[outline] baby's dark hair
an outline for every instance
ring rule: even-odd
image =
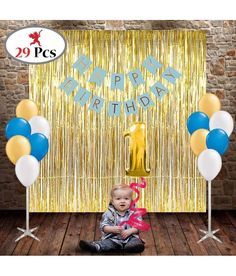
[[[113,186],[110,194],[111,198],[112,199],[114,195],[114,192],[117,190],[121,190],[119,189],[125,190],[129,190],[131,195],[131,199],[132,197],[133,191],[130,187],[129,185],[125,184],[117,184]]]

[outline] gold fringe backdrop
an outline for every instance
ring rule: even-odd
[[[124,141],[123,132],[136,122],[141,121],[146,124],[148,152],[147,158],[150,165],[151,173],[146,179],[148,184],[147,188],[140,191],[142,196],[139,202],[139,207],[146,207],[149,212],[198,212],[205,211],[205,199],[206,188],[205,181],[200,177],[196,165],[196,158],[192,153],[189,146],[189,136],[186,126],[187,117],[193,112],[198,110],[198,100],[206,91],[206,77],[205,73],[206,45],[205,32],[201,31],[178,30],[162,31],[85,31],[70,30],[61,32],[67,42],[67,48],[63,56],[54,62],[41,65],[30,65],[30,98],[36,102],[39,108],[39,114],[47,118],[51,125],[50,147],[48,155],[41,163],[41,171],[38,180],[30,189],[30,212],[101,212],[106,210],[109,200],[110,190],[113,184],[124,182],[129,183],[138,179],[125,176],[125,168],[128,163],[128,141]],[[90,99],[84,108],[73,101],[78,89],[68,96],[58,87],[69,75],[79,82],[79,86],[87,89],[94,94],[105,99],[101,113],[88,110]],[[138,105],[138,115],[126,116],[121,106],[121,115],[117,117],[108,117],[108,102],[112,100],[122,102],[134,98],[137,104],[137,96],[147,91],[156,105],[146,111]],[[72,66],[82,53],[91,59],[93,63],[82,77]],[[98,87],[88,82],[91,74],[97,65],[107,71],[107,75],[102,86]],[[154,76],[141,66],[148,55],[154,56],[163,66]],[[125,73],[125,87],[124,91],[110,89],[111,72]],[[128,78],[127,73],[136,68],[140,68],[146,84],[134,88]],[[169,65],[182,74],[174,86],[160,76]],[[170,91],[159,102],[150,91],[150,87],[158,80]]]

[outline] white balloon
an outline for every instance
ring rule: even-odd
[[[211,181],[212,180],[217,176],[221,169],[222,165],[222,160],[220,154],[216,151],[212,149],[207,149],[203,151],[202,151],[198,157],[198,168],[201,174],[207,181]]]
[[[209,123],[210,130],[217,129],[222,129],[226,132],[228,136],[230,136],[233,130],[234,126],[233,118],[232,117],[228,112],[224,111],[217,111],[219,112],[215,112],[211,117]]]
[[[26,187],[28,187],[32,185],[37,178],[39,174],[39,163],[37,159],[34,156],[30,155],[25,155],[18,159],[17,163],[16,161],[15,171],[16,175],[19,181]]]
[[[33,116],[29,121],[29,123],[31,127],[31,134],[38,133],[44,134],[47,138],[49,138],[50,132],[50,127],[49,123],[44,117],[40,116]]]

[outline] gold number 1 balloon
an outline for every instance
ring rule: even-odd
[[[145,124],[141,122],[138,122],[131,126],[129,130],[124,133],[124,137],[129,137],[129,150],[130,168],[126,169],[126,175],[131,176],[148,176],[150,173],[150,169],[146,169],[146,133]]]

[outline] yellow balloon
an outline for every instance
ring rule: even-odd
[[[211,93],[206,93],[206,94],[202,96],[199,102],[199,110],[203,112],[209,116],[207,117],[211,117],[213,114],[221,109],[221,104],[219,98],[215,95]]]
[[[10,161],[14,164],[16,164],[17,160],[22,156],[25,155],[29,155],[31,152],[31,145],[27,138],[23,136],[19,135],[15,135],[10,139],[9,140],[6,145],[6,153]]]
[[[190,138],[190,146],[195,155],[199,156],[198,155],[204,150],[207,149],[206,142],[206,136],[208,135],[209,131],[205,129],[199,129],[193,133]]]
[[[37,115],[38,113],[38,109],[35,103],[32,101],[28,99],[24,99],[17,105],[16,110],[16,116],[19,117],[23,118],[27,120],[28,120],[32,119],[30,118]]]
[[[130,168],[126,169],[126,175],[131,176],[148,176],[150,173],[150,169],[147,169],[146,164],[146,131],[145,124],[140,122],[137,122],[129,128],[129,130],[124,133],[124,137],[129,137],[129,150]]]

